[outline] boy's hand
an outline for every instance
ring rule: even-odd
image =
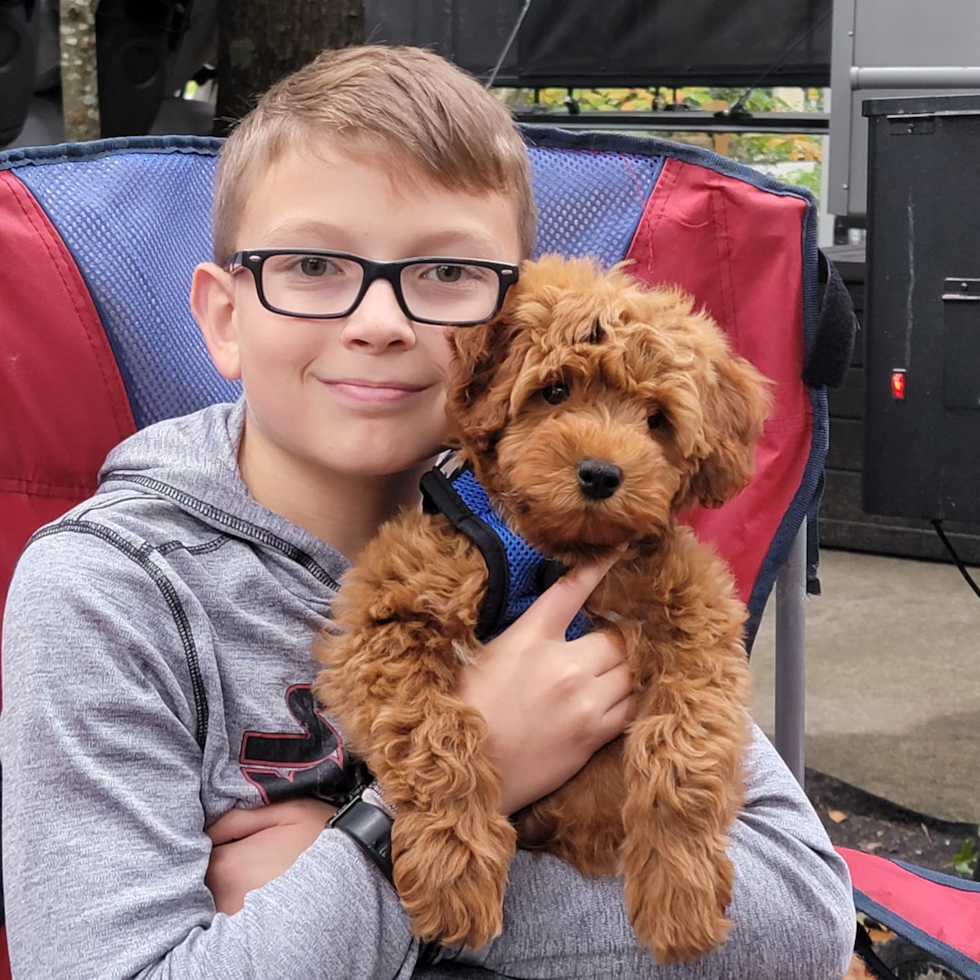
[[[490,752],[502,775],[501,813],[509,815],[560,787],[586,764],[594,752],[624,731],[631,706],[632,678],[612,637],[598,630],[568,643],[564,638],[566,628],[619,555],[604,563],[583,567],[562,577],[538,598],[518,620],[486,646],[480,663],[465,666],[457,693],[462,700],[481,711],[488,723]]]
[[[247,892],[261,887],[284,873],[321,833],[337,808],[315,799],[296,799],[248,810],[235,808],[225,813],[206,830],[213,846],[205,883],[214,896],[216,910],[230,915],[241,909]]]

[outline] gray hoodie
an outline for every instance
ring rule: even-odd
[[[236,460],[245,409],[241,401],[149,427],[123,443],[106,460],[97,495],[33,536],[11,585],[3,631],[3,707],[0,736],[3,783],[3,872],[13,978],[140,978],[296,980],[409,977],[418,953],[394,890],[343,834],[327,829],[284,875],[248,895],[238,915],[217,914],[204,880],[211,844],[202,829],[232,807],[251,807],[301,794],[339,800],[348,790],[354,775],[341,738],[309,694],[315,671],[309,641],[329,617],[331,597],[348,562],[323,542],[257,503],[242,484]],[[757,731],[750,758],[749,802],[731,834],[736,876],[733,937],[720,950],[691,965],[662,970],[637,946],[625,916],[618,880],[586,881],[556,859],[517,855],[507,896],[504,934],[488,951],[486,967],[514,977],[786,977],[834,980],[842,973],[855,928],[848,876],[805,798],[762,734]],[[431,977],[449,975],[442,967],[418,972]]]

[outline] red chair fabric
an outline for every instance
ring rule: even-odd
[[[129,402],[114,357],[87,287],[61,238],[36,201],[14,173],[0,171],[0,239],[3,243],[2,298],[3,317],[0,332],[0,389],[3,393],[0,423],[0,508],[3,514],[3,531],[0,535],[0,615],[17,556],[33,531],[94,492],[97,471],[109,449],[136,430]]]

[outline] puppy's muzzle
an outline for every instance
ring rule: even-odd
[[[619,467],[605,461],[593,459],[586,459],[579,463],[576,470],[578,482],[581,489],[588,497],[597,500],[609,498],[618,489],[622,482],[623,473]]]

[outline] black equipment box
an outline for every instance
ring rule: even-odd
[[[865,406],[863,461],[863,508],[871,514],[980,523],[980,94],[872,100],[864,102],[864,113],[869,119],[869,140]]]

